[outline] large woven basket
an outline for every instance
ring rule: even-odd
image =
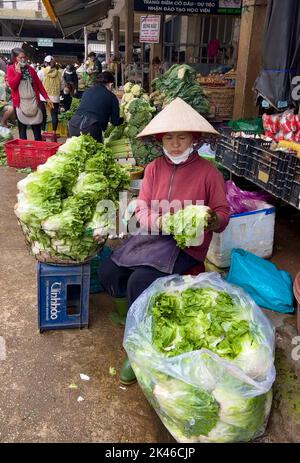
[[[233,115],[234,101],[235,89],[227,87],[219,87],[203,86],[204,92],[209,100],[210,106],[211,115],[217,119],[228,120],[232,119]]]
[[[29,233],[29,229],[27,225],[26,225],[18,218],[18,222],[24,235],[26,246],[29,252],[29,254],[34,256],[36,260],[40,262],[52,264],[65,265],[81,265],[90,262],[93,257],[97,256],[104,246],[108,237],[103,237],[103,241],[100,243],[96,243],[89,256],[87,256],[85,260],[79,261],[68,259],[64,259],[59,256],[52,254],[50,255],[47,251],[36,254],[32,252],[32,243],[28,237]]]

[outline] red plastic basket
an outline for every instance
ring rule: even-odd
[[[5,149],[7,157],[7,162],[9,167],[24,168],[29,167],[35,169],[37,166],[46,162],[48,158],[56,153],[61,143],[38,141],[15,139],[16,140],[9,141],[5,143]]]

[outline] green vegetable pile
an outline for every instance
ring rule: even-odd
[[[46,261],[55,258],[82,262],[99,251],[99,246],[94,239],[96,235],[107,236],[113,217],[110,217],[107,210],[100,202],[107,199],[117,203],[119,191],[129,186],[130,178],[124,169],[115,162],[112,152],[97,142],[89,135],[69,138],[65,144],[60,147],[56,155],[49,158],[45,164],[38,166],[37,170],[18,183],[19,194],[15,212],[30,243],[33,254],[42,256]]]
[[[122,140],[128,139],[130,143],[133,156],[138,165],[144,165],[161,155],[161,148],[159,143],[152,140],[145,143],[141,140],[137,140],[136,137],[151,120],[156,110],[150,103],[149,96],[145,93],[140,85],[127,82],[124,87],[125,92],[121,103],[120,110],[121,114],[124,118],[124,123],[118,127],[114,127],[110,124],[105,132],[104,137],[106,146],[113,148],[113,143],[119,140],[121,145]],[[128,152],[125,148],[124,153]]]
[[[7,158],[4,145],[6,142],[13,138],[11,131],[7,128],[5,127],[0,127],[0,166],[7,166]],[[6,106],[6,103],[3,105]]]
[[[160,279],[136,300],[130,310],[127,319],[124,345],[140,385],[149,401],[165,425],[178,442],[213,442],[220,443],[249,441],[264,433],[272,402],[272,384],[275,378],[273,348],[274,350],[274,332],[268,320],[248,296],[226,283],[216,274],[204,274],[197,277],[183,277],[178,284],[178,276]]]
[[[209,103],[203,91],[202,87],[197,80],[197,73],[193,68],[185,64],[183,65],[177,65],[175,64],[161,76],[152,81],[152,86],[154,91],[150,96],[151,102],[157,107],[161,109],[177,97],[179,97],[191,106],[198,112],[203,115],[209,114]]]
[[[203,288],[195,289],[191,288],[179,293],[162,293],[156,296],[152,306],[153,324],[153,345],[167,357],[179,355],[183,353],[204,348],[216,353],[224,358],[234,360],[243,350],[250,345],[254,352],[258,346],[259,338],[252,332],[248,317],[234,302],[231,296],[223,290],[219,292],[211,288]]]
[[[60,114],[59,119],[62,122],[68,123],[70,120],[74,115],[79,107],[80,103],[80,99],[76,98],[73,97],[72,100],[71,106],[69,110],[64,112]]]
[[[207,223],[207,211],[210,209],[206,206],[198,206],[190,205],[185,208],[180,210],[174,214],[168,213],[163,216],[162,225],[162,231],[167,234],[172,234],[179,248],[183,249],[190,246],[196,246],[200,245],[204,235],[204,229]]]

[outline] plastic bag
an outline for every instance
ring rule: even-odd
[[[264,132],[263,123],[262,118],[258,117],[260,118],[256,118],[248,120],[241,119],[236,121],[232,121],[228,123],[228,126],[232,128],[235,131],[244,131],[248,132],[249,131],[254,132],[258,134]]]
[[[195,277],[174,275],[156,280],[131,306],[127,316],[124,340],[124,347],[142,390],[166,427],[178,442],[246,442],[260,435],[264,432],[272,401],[271,388],[275,378],[274,357],[274,330],[271,323],[263,313],[243,291],[227,283],[216,273],[205,273]],[[153,322],[152,307],[156,296],[162,292],[175,293],[190,289],[211,288],[229,293],[240,310],[246,317],[253,331],[257,335],[256,342],[257,349],[252,356],[251,347],[233,360],[228,360],[207,349],[196,350],[168,358],[153,345]]]
[[[6,141],[12,139],[13,137],[11,132],[10,129],[2,126],[0,126],[0,141]]]
[[[226,196],[228,202],[230,206],[230,210],[231,214],[239,214],[260,209],[262,209],[267,205],[265,204],[273,201],[272,197],[266,193],[262,192],[254,192],[244,191],[237,187],[233,181],[227,181],[226,184],[227,192]]]
[[[233,249],[231,256],[231,265],[227,281],[239,286],[249,293],[250,295],[259,306],[273,310],[282,313],[291,313],[294,311],[293,304],[293,285],[291,276],[287,271],[280,270],[272,263],[242,249]]]

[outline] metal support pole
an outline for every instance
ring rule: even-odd
[[[88,53],[88,37],[87,28],[85,25],[84,30],[84,41],[85,57],[85,62],[87,61]]]

